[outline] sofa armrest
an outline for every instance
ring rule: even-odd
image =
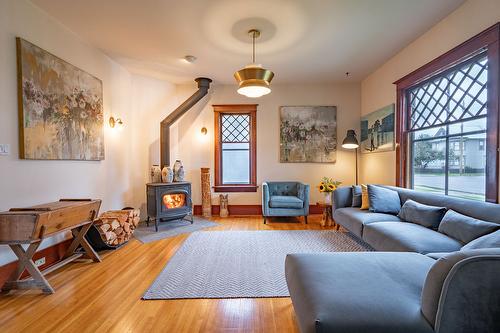
[[[262,212],[263,216],[268,216],[269,212],[269,202],[270,198],[269,189],[269,185],[267,182],[263,182],[262,185]]]
[[[310,188],[310,184],[298,183],[298,197],[303,201],[304,205],[304,215],[308,215],[309,213],[309,208]]]
[[[352,206],[352,188],[350,187],[340,187],[333,191],[333,200],[332,204],[333,210],[334,211],[339,208],[350,207]]]

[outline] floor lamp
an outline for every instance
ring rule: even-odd
[[[342,143],[342,147],[346,149],[355,149],[356,159],[356,185],[358,185],[358,149],[359,145],[358,141],[356,137],[356,132],[353,130],[348,130],[346,136],[343,141]]]

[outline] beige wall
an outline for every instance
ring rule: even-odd
[[[131,196],[130,177],[131,167],[129,163],[131,144],[130,74],[95,48],[89,47],[76,36],[29,2],[14,0],[0,1],[0,143],[10,144],[11,150],[10,156],[0,156],[0,211],[15,207],[37,204],[56,200],[60,198],[83,197],[102,198],[102,209],[120,208],[130,201]],[[103,80],[105,121],[111,115],[120,116],[126,125],[121,132],[105,127],[105,160],[100,162],[70,161],[39,161],[19,160],[18,155],[18,119],[17,96],[16,56],[15,37],[21,37],[35,44]],[[11,261],[14,257],[6,246],[0,246],[0,265]],[[45,247],[63,239],[67,235],[62,235],[54,239],[45,240],[42,246]]]
[[[315,85],[273,85],[271,94],[258,99],[250,99],[236,93],[236,85],[214,85],[209,95],[204,98],[171,128],[171,138],[174,144],[170,160],[182,159],[187,177],[193,184],[194,204],[201,204],[200,185],[200,167],[212,167],[212,185],[213,183],[214,147],[213,139],[214,135],[213,128],[214,118],[212,104],[258,103],[257,122],[257,184],[267,180],[298,180],[311,184],[311,202],[315,203],[320,197],[315,186],[323,176],[329,176],[341,181],[345,184],[353,184],[355,175],[355,156],[353,152],[339,148],[337,155],[337,164],[289,163],[279,163],[279,107],[285,105],[337,105],[338,135],[339,146],[348,128],[359,129],[360,91],[359,84],[319,84]],[[258,193],[229,193],[229,204],[261,204],[260,187]],[[178,100],[181,102],[195,91],[196,86],[178,86]],[[200,133],[201,127],[207,127],[209,133],[204,137]],[[218,204],[218,195],[214,194],[213,204]]]
[[[500,20],[500,0],[469,0],[460,7],[405,48],[362,81],[361,90],[361,114],[365,115],[386,105],[396,102],[396,88],[392,83],[402,77],[484,30]],[[361,158],[361,180],[366,183],[395,184],[395,171],[396,157],[395,152],[382,152],[371,154],[363,154]]]

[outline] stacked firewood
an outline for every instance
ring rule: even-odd
[[[94,224],[99,232],[102,239],[107,245],[114,246],[120,245],[128,241],[139,224],[140,218],[140,210],[136,209],[129,209],[125,210],[105,211]]]

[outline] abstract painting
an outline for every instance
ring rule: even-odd
[[[335,106],[282,106],[280,109],[280,163],[302,163],[306,162],[325,163],[336,163],[337,139],[337,111]]]
[[[391,104],[373,112],[361,118],[361,144],[360,148],[362,153],[368,153],[388,151],[394,150],[395,118],[395,105]]]
[[[20,157],[24,159],[49,160],[104,160],[103,113],[103,103],[102,82],[93,76],[21,38],[17,39],[18,76],[20,127]]]

